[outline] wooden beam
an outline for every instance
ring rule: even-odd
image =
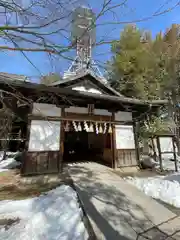
[[[173,150],[174,159],[175,167],[175,171],[178,172],[177,160],[176,151],[175,142],[175,138],[174,137],[172,138]]]
[[[141,169],[140,155],[139,142],[138,135],[139,129],[139,125],[137,121],[134,121],[133,125],[134,133],[135,148],[136,155],[136,159],[137,163]]]
[[[63,163],[64,147],[64,141],[65,135],[64,124],[65,124],[64,120],[61,120],[60,135],[60,156],[59,165],[58,170],[59,168],[59,172],[61,172],[63,167]],[[65,107],[61,108],[61,116],[64,117],[65,112],[65,108],[63,108]]]
[[[157,160],[157,155],[155,146],[154,141],[154,137],[149,138],[151,139],[152,149],[154,154],[154,158],[156,162]]]
[[[94,104],[88,104],[87,109],[88,107],[88,113],[90,116],[94,115]]]
[[[117,167],[117,161],[116,146],[116,141],[115,128],[115,124],[112,124],[112,132],[111,137],[112,153],[112,168],[116,169]],[[113,111],[112,116],[112,117],[113,122],[115,118],[115,114]]]
[[[121,121],[116,121],[112,119],[112,116],[108,116],[94,115],[83,114],[65,113],[65,116],[57,117],[48,116],[38,115],[34,115],[30,114],[29,117],[29,119],[34,120],[54,121],[85,121],[90,122],[107,123],[123,125],[132,125],[132,122],[127,122],[125,123]]]
[[[24,173],[26,169],[27,154],[26,154],[28,151],[29,144],[30,138],[31,122],[32,121],[29,117],[28,119],[27,126],[26,138],[25,147],[23,155],[24,160],[22,161],[21,170],[21,174],[25,174]],[[31,104],[30,107],[29,111],[32,113],[33,109],[33,104]]]
[[[159,158],[160,168],[161,171],[163,171],[162,158],[161,149],[160,142],[160,138],[159,137],[155,138],[157,139],[157,146]]]

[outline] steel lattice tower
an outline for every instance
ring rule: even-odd
[[[96,42],[96,17],[92,10],[90,8],[84,7],[79,7],[74,10],[74,11],[72,15],[72,23],[71,40],[72,44],[76,50],[76,56],[74,60],[69,68],[67,72],[64,73],[64,78],[68,78],[69,76],[76,75],[77,73],[85,71],[89,69],[91,71],[96,75],[102,78],[104,78],[103,77],[100,71],[95,62],[92,58],[92,48],[95,46]]]

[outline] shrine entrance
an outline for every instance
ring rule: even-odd
[[[94,123],[80,122],[68,122],[65,124],[64,143],[64,153],[63,160],[66,162],[90,161],[100,162],[107,165],[111,165],[112,161],[112,149],[111,138],[112,130],[111,125]]]
[[[85,131],[78,132],[72,131],[68,131],[70,132],[65,132],[64,147],[64,160],[69,162],[74,161],[81,161],[85,159],[83,158],[87,158],[88,154],[88,133]]]

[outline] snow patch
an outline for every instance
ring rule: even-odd
[[[82,211],[77,200],[77,196],[75,191],[71,187],[63,185],[50,191],[46,194],[35,198],[17,201],[0,201],[0,219],[6,219],[10,218],[12,219],[21,218],[20,222],[10,228],[6,231],[1,229],[0,234],[0,239],[5,240],[25,240],[55,240],[59,239],[68,240],[70,239],[75,240],[84,240],[88,239],[88,233],[86,229],[82,220]]]
[[[17,153],[18,152],[6,152],[6,157],[10,157],[10,158],[15,156]],[[3,151],[0,151],[0,162],[2,160],[4,153]]]
[[[124,180],[128,181],[131,185],[132,184],[142,191],[147,195],[165,202],[178,208],[180,208],[180,174],[173,174],[165,177],[163,176],[150,177],[146,178],[129,177]]]
[[[3,152],[0,152],[0,172],[9,171],[7,170],[16,168],[21,165],[21,163],[15,160],[16,156],[20,153],[18,152],[7,152],[6,155],[6,159],[2,160],[3,154]]]
[[[162,165],[164,170],[171,171],[175,171],[175,163],[173,159],[175,158],[170,154],[167,155],[166,153],[166,157],[164,154],[162,157]],[[179,171],[180,169],[180,160],[178,155],[177,157],[177,164]],[[158,166],[157,164],[156,168],[159,168],[159,162],[158,160]]]
[[[14,158],[8,158],[8,159],[1,161],[0,162],[0,171],[7,171],[8,169],[12,169],[17,167],[21,165],[21,163],[16,161]]]

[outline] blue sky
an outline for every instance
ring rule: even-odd
[[[136,19],[140,19],[151,16],[155,12],[158,10],[163,11],[163,10],[173,6],[178,0],[133,0],[128,0],[125,7],[120,7],[115,9],[113,13],[112,12],[108,12],[98,19],[97,24],[97,41],[104,39],[112,40],[119,38],[121,29],[123,28],[123,24],[110,24],[108,25],[104,23],[118,21],[132,21]],[[42,75],[47,74],[50,72],[54,72],[61,73],[68,68],[70,62],[58,56],[50,56],[45,53],[26,53],[26,55],[32,64],[28,61],[22,53],[6,51],[0,52],[0,72],[7,72],[11,73],[24,74],[31,77],[36,81]],[[180,6],[173,11],[140,23],[137,23],[138,27],[141,28],[152,31],[153,36],[158,32],[162,30],[163,32],[173,23],[180,23],[180,16],[179,14]],[[99,65],[104,66],[104,63],[111,57],[110,50],[110,46],[107,44],[95,48],[93,51],[93,57],[97,61]],[[97,15],[102,7],[103,0],[91,0],[85,5],[90,5]],[[57,44],[67,45],[67,40],[63,37],[59,35],[54,35],[48,38]],[[120,3],[121,0],[114,0],[113,3],[115,4]],[[72,52],[66,54],[72,56],[76,53],[72,51]],[[66,33],[66,37],[68,37],[68,33]]]

